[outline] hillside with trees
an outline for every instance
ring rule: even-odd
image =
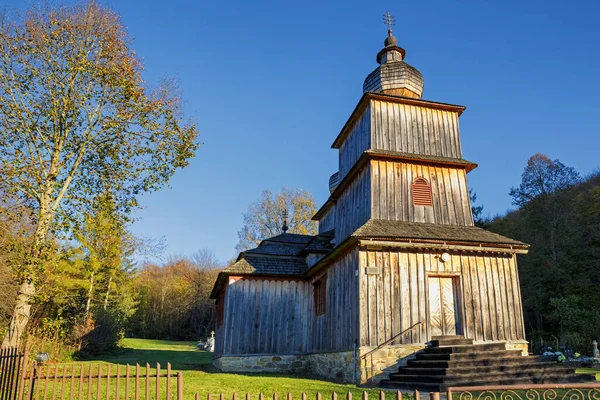
[[[583,179],[574,169],[540,154],[532,156],[524,170],[520,185],[511,189],[510,194],[517,209],[504,215],[481,221],[481,225],[485,228],[530,244],[529,254],[519,257],[519,269],[527,335],[535,349],[540,349],[542,341],[547,346],[566,346],[586,353],[590,352],[592,339],[600,339],[600,290],[600,173],[595,173]]]

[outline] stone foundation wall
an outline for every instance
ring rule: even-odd
[[[226,372],[268,372],[292,374],[307,374],[306,360],[303,355],[257,355],[255,356],[222,356],[214,360],[213,363],[219,370]]]
[[[225,372],[272,372],[314,376],[338,382],[361,384],[375,384],[384,379],[391,373],[396,371],[399,366],[404,366],[408,360],[414,358],[416,352],[424,348],[424,345],[402,345],[398,346],[385,346],[363,359],[360,358],[375,347],[360,347],[356,352],[352,350],[339,352],[319,353],[296,355],[288,355],[224,356],[215,359],[213,363],[217,368]]]
[[[273,355],[223,356],[214,360],[213,364],[219,369],[225,372],[270,372],[301,375],[308,375],[338,382],[371,385],[375,385],[396,371],[399,366],[406,366],[408,360],[415,358],[416,353],[426,347],[422,344],[418,345],[408,344],[409,345],[385,346],[365,357],[374,347],[362,347],[356,350],[337,352],[294,355]],[[507,349],[520,349],[524,356],[528,356],[528,341],[511,341],[505,343]]]
[[[356,368],[355,351],[345,351],[343,352],[320,353],[310,354],[304,356],[307,361],[309,372],[311,376],[320,377],[338,382],[349,383],[354,383],[359,374]]]

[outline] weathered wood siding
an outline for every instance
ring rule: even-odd
[[[224,336],[224,332],[223,325],[220,326],[215,329],[215,341],[214,356],[217,357],[223,355]]]
[[[372,188],[371,192],[372,218],[379,219],[470,226],[474,225],[467,183],[466,173],[465,169],[443,167],[425,166],[408,163],[402,163],[394,161],[371,160],[371,174]],[[432,190],[433,206],[414,206],[412,198],[412,183],[416,177],[422,177],[428,180]]]
[[[521,340],[525,338],[521,300],[515,256],[486,253],[453,253],[449,262],[441,262],[438,257],[442,252],[412,251],[397,250],[379,251],[361,250],[359,279],[360,293],[360,346],[375,346],[382,343],[420,321],[424,323],[422,327],[405,336],[405,343],[424,343],[430,339],[430,331],[428,321],[428,275],[444,275],[457,276],[459,280],[459,297],[463,330],[466,337],[481,341]],[[379,269],[377,274],[367,274],[367,266]]]
[[[281,280],[242,279],[228,285],[225,300],[224,321],[217,336],[223,345],[217,344],[218,355],[253,354],[294,354],[307,352],[310,344],[310,330],[314,313],[312,286],[309,282]]]
[[[354,165],[363,152],[367,150],[371,147],[371,136],[370,132],[371,128],[371,113],[369,107],[367,107],[359,118],[342,144],[339,150],[339,181],[341,182],[348,172]]]
[[[462,153],[459,133],[458,112],[439,110],[418,106],[371,100],[370,109],[372,127],[371,132],[371,148],[390,151],[456,158],[462,158]]]
[[[366,164],[365,168],[354,177],[352,183],[347,186],[336,202],[335,211],[335,243],[338,244],[342,242],[358,228],[364,224],[370,217],[371,213],[371,177],[370,166]]]
[[[356,248],[334,262],[334,263],[327,271],[326,311],[324,315],[314,317],[312,332],[312,352],[351,350],[358,336],[358,279],[356,272],[358,265],[358,249]]]
[[[335,229],[335,205],[331,207],[328,210],[325,214],[319,221],[319,233],[325,232],[330,230]]]

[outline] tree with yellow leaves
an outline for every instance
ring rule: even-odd
[[[282,213],[286,211],[288,215],[287,219],[288,233],[311,235],[317,234],[317,222],[310,220],[316,212],[316,207],[314,199],[308,191],[294,188],[289,189],[284,187],[280,192],[274,195],[270,190],[264,190],[259,200],[250,204],[248,210],[244,215],[244,225],[238,233],[239,242],[235,249],[239,252],[258,246],[262,240],[282,233],[283,221]]]
[[[185,167],[197,148],[197,129],[195,124],[183,120],[179,92],[172,81],[167,81],[152,89],[141,79],[142,64],[131,47],[131,40],[117,14],[93,1],[72,6],[32,8],[24,12],[4,12],[0,17],[0,189],[19,195],[34,211],[34,231],[29,255],[16,272],[19,288],[13,315],[2,347],[13,347],[18,345],[30,317],[31,300],[35,293],[36,282],[44,267],[39,259],[50,232],[65,233],[70,231],[73,221],[81,220],[98,194],[108,192],[112,193],[118,213],[126,214],[137,205],[136,199],[141,193],[161,189],[178,168]]]

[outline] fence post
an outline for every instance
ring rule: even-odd
[[[145,395],[145,400],[150,400],[150,374],[149,369],[150,371],[150,367],[149,363],[146,363],[146,369],[145,367],[146,376]]]
[[[440,393],[438,392],[430,392],[430,400],[440,400]]]
[[[18,395],[17,400],[22,400],[26,378],[28,366],[28,363],[29,353],[26,349],[23,355],[23,363],[22,372],[19,383],[18,388]]]
[[[167,370],[166,389],[166,400],[171,400],[170,381],[171,383],[171,364],[169,363],[167,363]]]
[[[37,377],[37,363],[35,360],[32,364],[32,366],[30,374],[30,378],[28,396],[29,400],[34,400],[34,396],[35,384]]]
[[[126,363],[126,367],[125,382],[125,399],[127,400],[129,399],[130,383],[130,367],[129,363]]]
[[[180,370],[177,374],[177,391],[178,395],[177,396],[177,400],[183,400],[183,375],[181,371]]]
[[[120,378],[121,372],[121,365],[117,363],[116,379],[115,396],[115,400],[119,400],[120,396],[120,384],[121,376]]]
[[[96,400],[100,400],[101,390],[101,386],[102,368],[102,364],[99,364],[98,367],[97,385],[97,389]]]
[[[156,400],[159,400],[160,398],[160,363],[157,362],[156,365]]]
[[[140,370],[140,366],[137,362],[136,364],[136,368],[135,385],[135,400],[139,400],[139,380]]]

